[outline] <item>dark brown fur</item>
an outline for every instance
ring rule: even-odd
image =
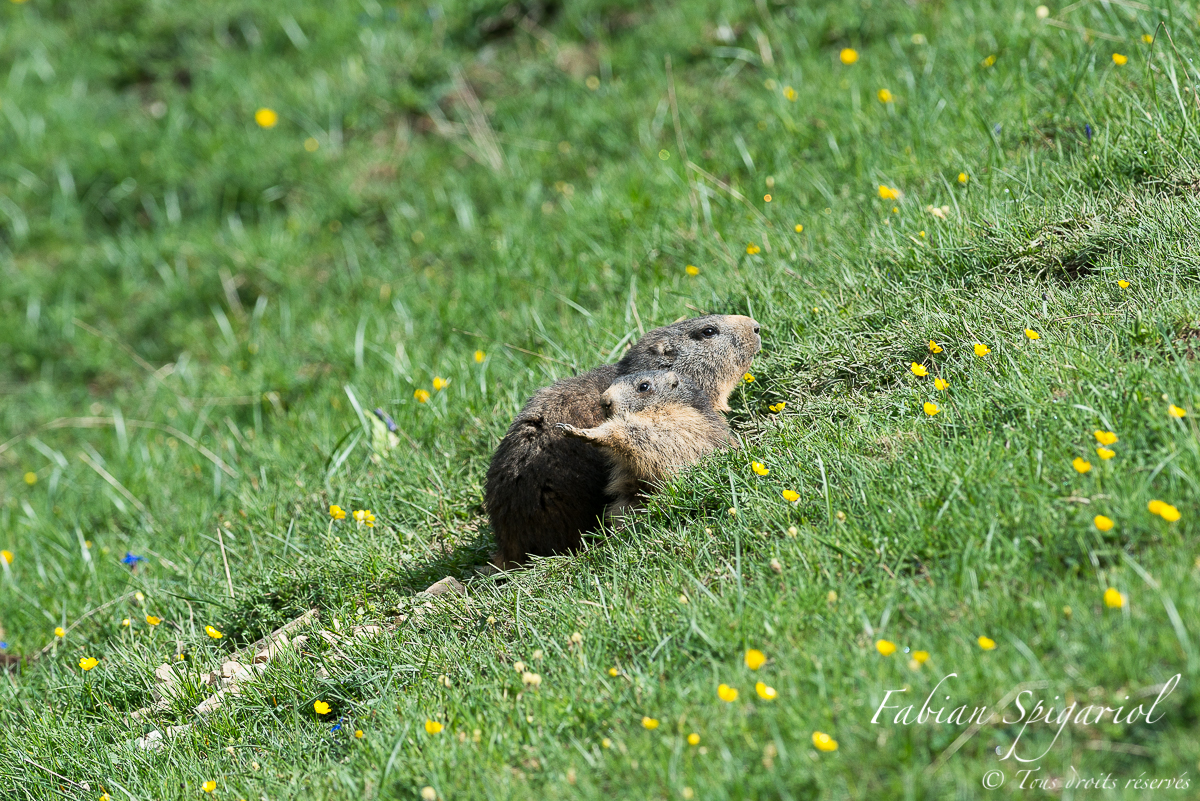
[[[606,419],[600,397],[616,377],[640,371],[671,368],[693,380],[709,398],[714,409],[728,410],[727,399],[761,347],[758,323],[749,317],[713,315],[687,320],[646,333],[616,365],[604,365],[582,375],[564,379],[536,393],[515,418],[492,458],[486,479],[485,504],[500,549],[495,561],[504,566],[521,562],[528,555],[549,555],[578,549],[583,533],[594,528],[611,498],[606,492],[610,465],[602,452],[581,440],[566,437],[556,426],[561,422],[580,428],[594,428]]]
[[[607,517],[618,517],[626,510],[637,507],[650,485],[699,460],[709,453],[735,444],[725,420],[715,409],[709,397],[691,380],[672,371],[649,371],[620,377],[603,393],[602,402],[611,416],[596,428],[582,429],[566,424],[558,424],[566,435],[589,442],[606,452],[613,462],[607,490],[614,499],[606,509]]]

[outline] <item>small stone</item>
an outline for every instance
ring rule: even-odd
[[[463,584],[453,577],[448,576],[433,584],[421,593],[423,595],[432,596],[436,596],[452,592],[460,596],[467,596],[467,590]]]

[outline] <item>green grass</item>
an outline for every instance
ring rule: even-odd
[[[291,798],[477,798],[987,798],[986,772],[1005,771],[1004,794],[1035,781],[1113,775],[1107,798],[1144,797],[1128,780],[1194,773],[1200,756],[1198,549],[1200,279],[1194,3],[1084,4],[1038,19],[1034,7],[1001,3],[561,3],[513,25],[501,1],[384,5],[28,1],[0,9],[0,338],[0,550],[0,636],[8,654],[48,653],[0,682],[0,790],[6,798],[201,798]],[[493,546],[481,499],[486,462],[515,411],[539,386],[614,358],[644,330],[701,312],[750,313],[763,324],[764,347],[729,416],[743,444],[668,482],[635,525],[502,580],[477,574]],[[955,704],[992,706],[1023,682],[1039,697],[1113,706],[1182,673],[1154,723],[1067,727],[987,725],[958,743],[965,726],[870,723],[889,689],[921,701],[948,672]],[[286,654],[219,711],[199,719],[190,710],[210,692],[196,681],[230,653],[315,606],[325,630],[385,622],[397,630],[334,649],[314,636],[304,657]],[[153,669],[167,661],[187,666],[185,695],[149,721],[128,716],[152,702]],[[199,724],[158,752],[138,751],[134,738],[186,722]],[[414,596],[445,574],[466,582],[470,600]],[[375,528],[329,522],[328,505],[375,511]],[[370,426],[377,406],[400,425],[395,447]],[[1095,429],[1116,431],[1115,459],[1096,457]],[[1153,498],[1179,507],[1173,524],[1146,511]],[[998,758],[1018,741],[1021,756],[1047,755],[1026,766]],[[770,659],[757,673],[742,664],[748,647]],[[838,740],[835,753],[813,748],[814,730]],[[255,125],[258,107],[278,111],[276,127]],[[1124,609],[1104,607],[1107,587],[1127,595]],[[234,591],[230,598],[216,529],[221,528]],[[543,678],[525,689],[515,661]],[[757,698],[758,680],[778,690],[774,702]],[[737,702],[718,700],[720,683],[739,689]]]

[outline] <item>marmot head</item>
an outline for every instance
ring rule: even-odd
[[[649,409],[676,406],[687,406],[703,410],[712,409],[706,393],[692,380],[673,371],[657,370],[638,372],[618,377],[602,395],[601,403],[607,417],[639,412]]]
[[[749,367],[754,356],[761,350],[760,324],[750,317],[738,315],[711,315],[686,320],[651,331],[635,344],[617,365],[619,374],[629,374],[650,370],[671,370],[690,379],[704,391],[714,408],[724,411],[729,409],[727,399]]]

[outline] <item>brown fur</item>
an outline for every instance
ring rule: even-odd
[[[564,379],[537,392],[517,415],[493,456],[486,479],[485,504],[500,549],[495,559],[502,567],[521,562],[527,555],[549,555],[578,549],[583,533],[594,528],[613,498],[606,493],[610,464],[602,452],[579,439],[566,437],[557,427],[560,422],[580,428],[595,428],[606,419],[600,396],[618,376],[641,371],[670,368],[692,380],[707,395],[714,409],[728,410],[727,398],[761,348],[758,323],[747,316],[713,315],[687,320],[647,332],[616,365],[604,365],[577,377]]]
[[[603,401],[610,413],[609,419],[590,430],[559,423],[566,435],[589,442],[605,451],[612,460],[612,470],[607,490],[614,499],[606,509],[608,517],[618,517],[624,511],[638,506],[649,485],[695,463],[712,451],[735,445],[725,420],[714,408],[707,394],[693,381],[672,371],[650,371],[620,377],[603,393]]]

